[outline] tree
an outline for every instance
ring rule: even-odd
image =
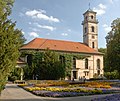
[[[108,44],[109,46],[109,42],[110,44],[113,39],[115,35],[119,33],[120,25],[119,27],[120,22],[120,18],[118,18],[114,20],[111,24],[112,31],[111,29],[110,33],[109,31],[106,37],[107,46]]]
[[[105,55],[103,55],[104,65],[104,70],[106,73],[109,69],[107,66],[107,58],[106,60],[107,56],[107,49],[105,48],[100,48],[97,50]]]
[[[118,79],[118,75],[119,77],[118,73],[119,74],[117,70],[116,70],[109,72],[105,72],[104,75],[107,79]]]
[[[109,67],[109,71],[111,72],[115,70],[117,70],[119,74],[119,79],[120,77],[120,61],[119,63],[120,59],[120,18],[119,18],[115,20],[114,20],[111,25],[112,25],[112,29],[108,34],[106,38],[107,42],[107,66]]]
[[[7,13],[9,16],[11,13],[11,9],[13,5],[14,1],[15,0],[0,0],[0,17],[4,15],[4,13]]]
[[[47,49],[43,52],[38,51],[32,54],[32,60],[29,61],[32,61],[31,65],[30,65],[26,68],[24,68],[25,79],[34,79],[38,78],[36,79],[51,80],[56,80],[62,78],[66,77],[65,76],[65,65],[60,62],[59,59],[59,54],[55,52],[48,49]]]
[[[19,49],[25,40],[22,33],[19,29],[15,29],[15,27],[16,23],[12,23],[12,21],[7,18],[10,13],[10,10],[13,2],[11,1],[13,0],[0,0],[0,93],[3,88],[6,82],[7,78],[10,74],[10,73],[14,68],[16,64],[16,62],[20,54],[19,51]]]
[[[14,68],[14,70],[13,70],[8,78],[10,81],[13,81],[21,79],[20,78],[21,68]]]
[[[40,61],[38,63],[36,68],[37,68],[36,74],[39,75],[39,79],[43,79],[54,80],[62,78],[64,78],[65,74],[65,69],[63,68],[65,68],[63,64],[62,65],[58,59],[58,54],[53,51],[52,51],[48,49],[46,49],[43,55],[41,56],[43,56],[42,59],[39,58]]]

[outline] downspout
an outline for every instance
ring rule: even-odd
[[[93,77],[94,75],[94,54],[93,56]]]

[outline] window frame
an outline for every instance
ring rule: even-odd
[[[76,59],[77,58],[73,57],[73,68],[76,68]]]
[[[91,26],[91,32],[95,32],[95,27],[93,26]]]
[[[100,70],[100,59],[97,59],[97,69]]]
[[[95,16],[91,15],[91,19],[95,18],[93,17]]]
[[[95,48],[95,42],[92,42],[92,48]]]
[[[85,62],[85,69],[88,69],[88,59],[86,57]]]

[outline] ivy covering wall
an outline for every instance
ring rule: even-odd
[[[25,69],[24,67],[25,77],[27,79],[56,79],[65,78],[66,76],[70,77],[71,75],[71,71],[73,67],[73,57],[77,59],[83,59],[89,56],[89,55],[82,54],[76,53],[59,52],[48,50],[50,49],[47,49],[43,51],[27,50],[22,51],[22,57],[25,57],[27,54],[27,58],[29,55],[28,61],[28,65]],[[60,56],[64,57],[64,61],[63,63],[60,59]]]

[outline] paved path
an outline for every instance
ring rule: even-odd
[[[91,101],[91,99],[98,97],[102,97],[106,95],[98,95],[86,96],[72,97],[58,98],[44,97],[37,96],[32,94],[31,93],[26,91],[19,87],[18,88],[16,84],[7,84],[6,87],[7,88],[3,90],[1,96],[0,97],[0,101]]]

